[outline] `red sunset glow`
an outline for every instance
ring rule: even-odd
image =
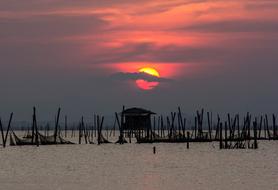
[[[126,63],[122,63],[108,64],[100,66],[101,67],[111,71],[109,72],[122,72],[131,73],[138,72],[140,69],[145,68],[152,68],[156,69],[161,77],[170,78],[180,77],[184,72],[186,72],[187,65],[186,64],[174,63],[166,63],[148,62],[124,62]]]
[[[136,84],[140,89],[145,90],[151,90],[160,84],[158,83],[160,82],[149,82],[142,79],[138,79],[137,81],[136,79]]]
[[[147,81],[143,79],[137,79],[136,82],[137,85],[140,89],[145,90],[150,90],[154,88],[159,85],[159,82],[155,81]],[[144,67],[139,70],[139,72],[145,73],[149,75],[154,76],[159,78],[160,76],[159,72],[155,69],[150,67]]]
[[[181,77],[182,77],[182,75],[186,73],[191,75],[192,69],[187,69],[191,67],[190,66],[186,64],[176,63],[168,63],[146,62],[127,62],[125,63],[119,63],[100,65],[99,67],[106,70],[111,74],[116,72],[129,73],[133,73],[144,72],[148,74],[150,74],[157,77],[161,77],[169,79],[175,79]],[[158,86],[160,82],[152,81],[148,81],[140,79],[137,80],[133,82],[138,87],[143,90],[151,90]],[[151,69],[155,70],[156,74],[152,71],[148,71],[147,69]]]

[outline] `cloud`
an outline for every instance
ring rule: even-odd
[[[132,72],[134,73],[128,72],[118,72],[111,75],[111,78],[118,80],[136,80],[141,79],[145,80],[149,82],[171,82],[174,80],[172,79],[166,78],[153,76],[145,73],[143,72]]]
[[[221,33],[232,32],[277,32],[278,30],[278,22],[276,21],[272,21],[266,20],[262,21],[256,20],[223,20],[225,21],[210,22],[195,24],[182,28],[182,29],[186,31],[205,32],[217,32]]]
[[[48,16],[38,16],[34,18],[22,19],[20,20],[0,19],[0,28],[1,26],[0,35],[0,40],[8,41],[14,42],[14,41],[18,42],[27,41],[36,42],[47,41],[48,43],[54,41],[59,41],[64,38],[68,36],[85,35],[91,32],[96,35],[101,33],[101,29],[106,25],[106,22],[94,15],[90,16],[55,16],[52,15]]]
[[[245,5],[245,8],[251,10],[256,10],[254,11],[258,10],[260,11],[265,9],[268,10],[274,9],[275,11],[278,7],[278,3],[277,0],[267,0],[269,1],[264,1],[250,2]]]

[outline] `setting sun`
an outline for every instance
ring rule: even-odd
[[[139,70],[139,72],[143,72],[157,77],[160,77],[160,75],[157,70],[153,69],[155,68],[145,67],[147,68],[143,68]]]
[[[159,82],[153,81],[147,81],[143,79],[140,79],[136,80],[136,83],[139,88],[143,90],[151,90],[155,87],[159,85]],[[139,72],[148,74],[149,75],[150,75],[157,77],[161,77],[160,76],[159,72],[155,69],[150,67],[146,67],[139,69]]]

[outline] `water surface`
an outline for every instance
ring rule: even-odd
[[[58,189],[65,190],[87,190],[91,189],[104,190],[123,190],[127,189],[142,190],[197,189],[209,189],[218,190],[232,189],[261,190],[263,189],[274,190],[278,189],[278,142],[270,141],[260,141],[258,150],[219,150],[218,143],[195,143],[190,145],[190,150],[186,149],[186,144],[133,144],[117,145],[113,144],[99,145],[58,145],[34,147],[33,146],[0,148],[0,189],[19,190],[54,190]],[[153,154],[153,146],[156,146],[157,154]]]

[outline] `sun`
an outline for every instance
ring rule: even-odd
[[[143,72],[157,77],[160,77],[160,75],[158,71],[153,68],[147,67],[139,69],[139,72]]]
[[[138,79],[137,81],[136,79],[136,84],[140,89],[145,90],[151,90],[155,87],[159,85],[159,82],[154,81],[150,82],[143,79]],[[150,67],[146,67],[139,69],[139,72],[142,72],[147,74],[150,75],[157,77],[161,77],[160,76],[159,72],[155,69]]]

